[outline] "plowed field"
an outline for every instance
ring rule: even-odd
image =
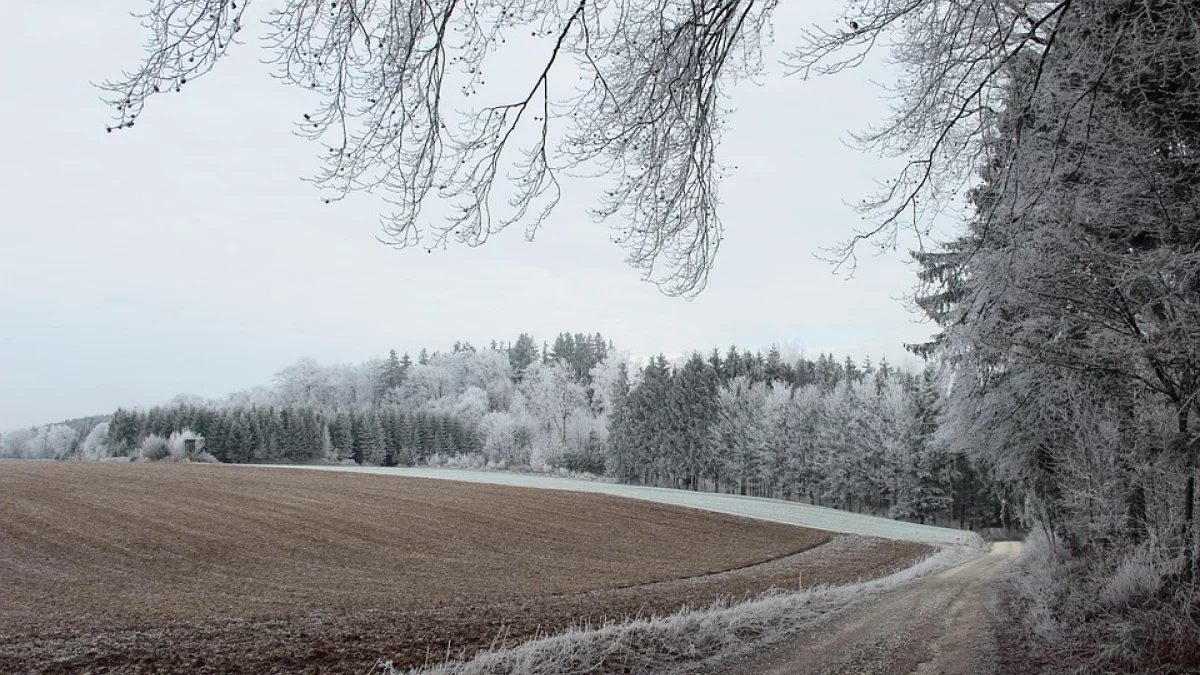
[[[925,545],[842,536],[813,530],[609,496],[381,476],[222,466],[0,462],[0,672],[364,672],[380,657],[411,665],[555,630],[580,622],[667,611],[782,586],[857,579],[894,570],[930,550]]]

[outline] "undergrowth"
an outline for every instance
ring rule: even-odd
[[[1081,674],[1161,674],[1200,673],[1200,584],[1183,579],[1183,559],[1167,554],[1151,541],[1121,552],[1087,555],[1068,555],[1059,543],[1040,533],[1029,538],[1012,579],[1020,610],[1024,614],[1027,637],[1036,643],[1031,647],[1047,654],[1054,672]]]

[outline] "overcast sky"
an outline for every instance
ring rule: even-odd
[[[136,0],[10,3],[0,30],[0,315],[0,430],[165,401],[177,392],[213,396],[269,382],[273,373],[304,356],[327,362],[356,362],[396,350],[447,349],[455,341],[513,340],[521,331],[549,341],[560,331],[601,332],[637,356],[734,344],[755,349],[782,342],[816,352],[903,359],[902,343],[923,340],[932,332],[898,301],[913,285],[913,270],[901,254],[862,258],[855,278],[839,277],[813,254],[847,236],[862,221],[848,206],[888,175],[888,164],[846,146],[850,134],[882,119],[888,108],[872,80],[892,79],[881,66],[817,81],[783,78],[777,65],[759,82],[738,85],[720,159],[737,170],[722,184],[725,239],[707,289],[694,301],[666,297],[623,263],[623,251],[586,215],[588,186],[569,185],[562,204],[533,244],[516,227],[477,249],[395,251],[376,242],[378,214],[387,204],[367,194],[328,206],[302,178],[316,171],[321,147],[292,135],[292,124],[306,109],[304,95],[273,81],[254,43],[183,92],[155,99],[133,131],[105,134],[109,113],[92,85],[138,63],[144,33],[129,13],[145,4]],[[775,24],[779,48],[798,27],[837,16],[832,3],[782,3]]]

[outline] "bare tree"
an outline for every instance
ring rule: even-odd
[[[628,251],[628,262],[671,295],[700,292],[721,240],[717,187],[721,169],[715,156],[725,109],[720,96],[732,80],[760,70],[763,35],[778,0],[399,0],[276,0],[264,16],[270,31],[265,38],[278,78],[320,94],[321,105],[303,116],[302,133],[326,141],[329,156],[315,182],[338,198],[354,191],[383,190],[396,208],[383,222],[383,241],[396,246],[441,247],[451,241],[477,246],[508,225],[522,223],[531,238],[560,199],[560,175],[604,175],[613,181],[593,214],[600,219],[620,215],[612,239]],[[105,86],[117,115],[111,130],[133,127],[151,96],[179,89],[212,69],[236,42],[250,15],[251,0],[154,0],[142,18],[150,34],[142,65]],[[466,108],[480,97],[490,98],[485,77],[510,42],[540,54],[540,65],[517,92]],[[425,225],[421,213],[436,199],[450,204],[450,212],[437,224]]]
[[[612,238],[628,251],[628,261],[672,295],[700,292],[721,240],[717,187],[722,171],[716,156],[724,111],[721,95],[731,81],[761,70],[763,43],[776,0],[277,0],[266,12],[267,44],[280,79],[320,94],[322,105],[305,115],[299,130],[328,144],[328,158],[316,181],[337,199],[355,190],[383,190],[396,209],[383,220],[384,241],[397,246],[479,245],[507,225],[522,223],[531,238],[557,204],[561,175],[606,176],[613,180],[592,215],[621,217]],[[857,243],[869,241],[883,249],[896,248],[901,227],[909,227],[922,248],[931,223],[968,188],[1005,109],[1029,106],[1046,68],[1073,56],[1056,45],[1059,29],[1114,10],[1132,14],[1131,37],[1160,34],[1164,16],[1189,5],[1182,0],[1120,4],[1074,0],[847,0],[837,29],[814,27],[798,31],[786,63],[794,75],[831,74],[856,66],[881,45],[902,68],[890,120],[856,137],[863,147],[907,160],[900,171],[860,204],[872,224],[831,250],[834,261],[853,264]],[[154,0],[143,18],[151,35],[142,66],[106,86],[118,113],[112,129],[131,127],[152,95],[175,90],[209,71],[238,39],[250,0]],[[511,43],[541,55],[524,85],[499,97],[489,89],[486,78]],[[1018,99],[1009,85],[1017,63],[1030,64],[1036,75]],[[1095,71],[1079,72],[1083,91],[1100,86],[1109,70],[1100,65]],[[450,210],[424,219],[423,210],[439,200]]]

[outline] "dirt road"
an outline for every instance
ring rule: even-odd
[[[994,675],[1000,672],[996,642],[997,591],[996,576],[1020,549],[1016,542],[999,542],[986,554],[967,563],[842,613],[778,644],[737,659],[733,659],[699,672],[706,674],[801,675]]]

